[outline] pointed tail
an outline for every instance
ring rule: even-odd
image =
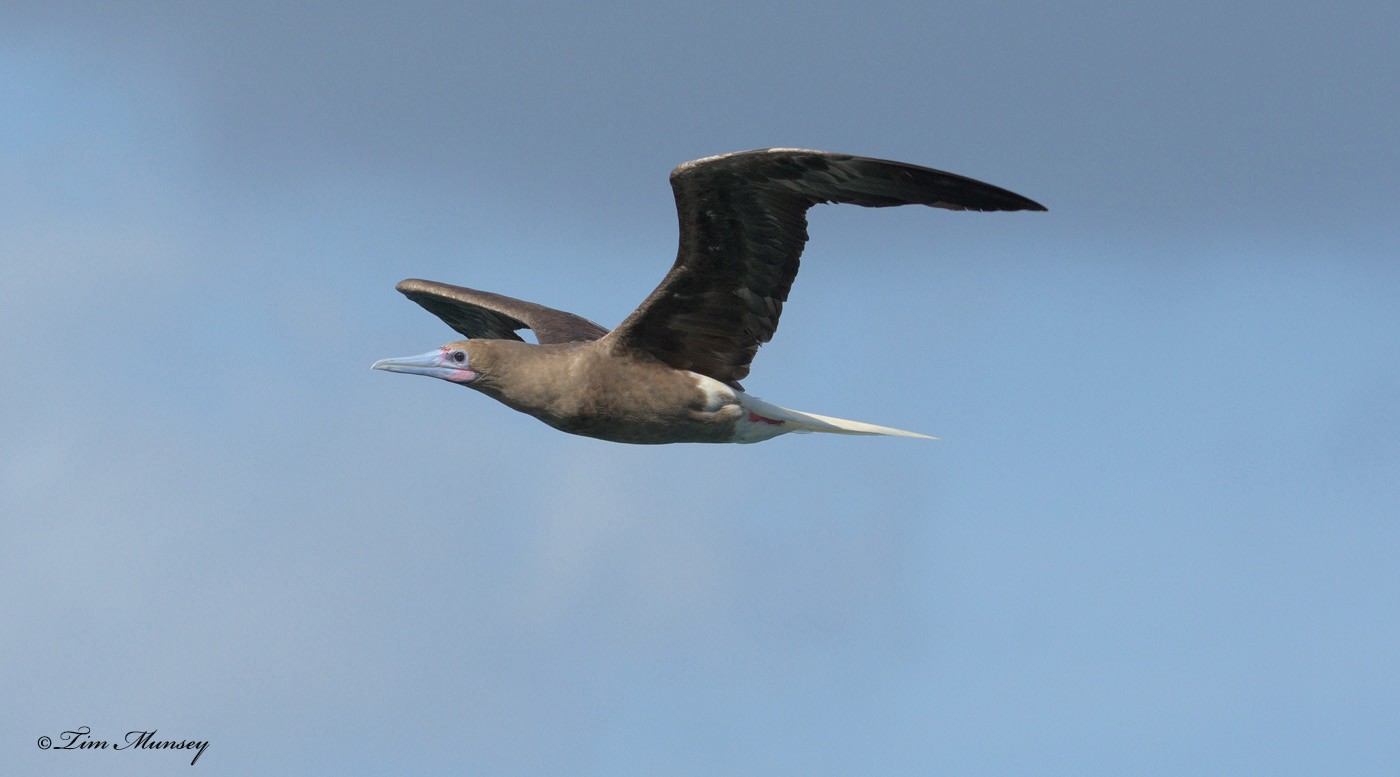
[[[764,417],[789,424],[794,432],[816,432],[857,435],[874,435],[929,439],[940,439],[928,435],[861,422],[830,417],[788,409],[737,391],[742,406]]]

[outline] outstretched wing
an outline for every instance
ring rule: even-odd
[[[534,331],[537,341],[542,344],[597,340],[607,333],[607,329],[577,315],[505,296],[432,281],[407,279],[396,285],[397,290],[444,321],[453,329],[468,338],[523,340],[516,332],[527,328]]]
[[[828,202],[877,207],[918,204],[949,209],[987,211],[1046,210],[1041,205],[1008,191],[961,176],[897,162],[807,150],[767,149],[720,155],[683,164],[670,174],[681,228],[677,260],[655,291],[609,336],[618,347],[642,349],[675,368],[695,371],[734,386],[746,376],[758,347],[771,339],[798,268],[806,238],[806,211],[814,204]]]

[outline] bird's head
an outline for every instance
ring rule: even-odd
[[[468,339],[449,343],[427,353],[415,356],[383,359],[374,363],[371,368],[395,372],[424,375],[468,386],[479,377],[479,372],[473,368],[473,360],[470,352],[472,343]]]

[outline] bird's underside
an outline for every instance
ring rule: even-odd
[[[397,288],[465,337],[419,357],[381,360],[375,368],[429,375],[470,386],[564,431],[619,442],[757,442],[792,431],[925,437],[915,433],[789,410],[745,394],[740,386],[760,345],[771,340],[796,273],[807,236],[805,213],[812,205],[826,202],[878,207],[918,204],[955,210],[1045,210],[1039,204],[1003,189],[960,176],[896,162],[802,150],[770,149],[715,156],[680,165],[670,174],[681,228],[677,259],[656,289],[616,329],[609,330],[574,314],[488,292],[417,279],[403,280]],[[516,332],[531,328],[538,344],[525,343]]]

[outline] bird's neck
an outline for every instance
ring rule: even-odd
[[[537,345],[516,340],[472,340],[471,363],[474,368],[479,368],[480,376],[471,386],[515,409],[532,414],[550,409],[567,395],[571,375],[577,374],[585,357],[585,344]]]

